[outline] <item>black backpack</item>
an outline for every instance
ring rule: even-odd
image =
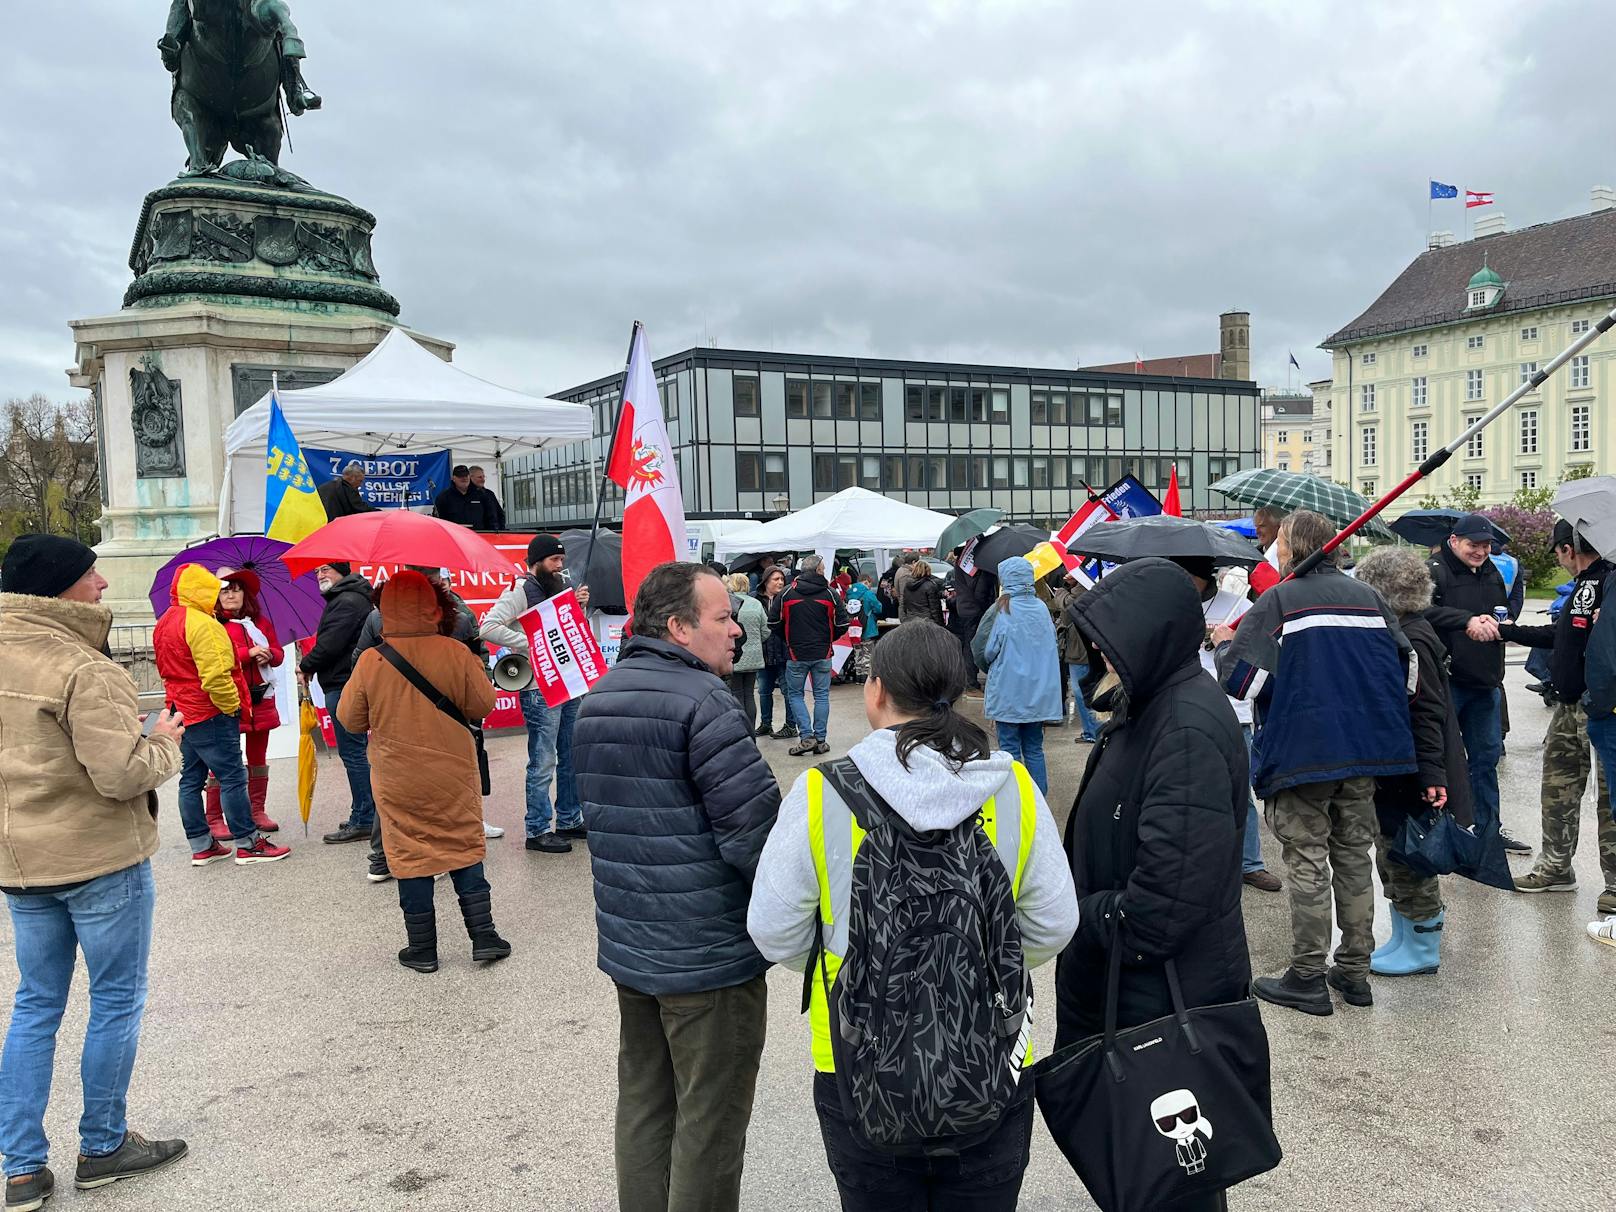
[[[952,1155],[986,1139],[1021,1096],[1020,1069],[1030,1025],[1031,984],[1026,970],[1009,873],[983,830],[979,813],[948,830],[917,832],[882,800],[849,758],[818,766],[866,832],[853,863],[847,954],[828,996],[829,1024],[838,1090],[845,1118],[871,1147],[900,1155]],[[818,945],[807,966],[807,978],[828,973]]]

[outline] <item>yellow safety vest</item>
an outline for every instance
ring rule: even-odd
[[[819,1072],[834,1072],[828,1013],[828,989],[835,981],[847,949],[853,860],[865,835],[848,807],[817,768],[809,770],[807,783],[809,843],[819,884],[820,935],[824,954],[822,967],[816,959],[809,1011],[814,1066]],[[1013,897],[1019,901],[1020,885],[1037,827],[1037,802],[1031,775],[1020,762],[1012,763],[1019,791],[1020,811],[1001,820],[994,796],[978,810],[984,831],[1010,876]],[[1031,1060],[1030,1042],[1025,1060]]]

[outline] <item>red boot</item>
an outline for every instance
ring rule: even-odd
[[[276,833],[280,829],[278,823],[267,817],[265,810],[269,775],[269,768],[265,766],[254,766],[247,769],[247,783],[253,824],[261,833]]]
[[[209,774],[205,784],[205,816],[211,836],[218,841],[233,845],[233,839],[229,828],[224,818],[221,802],[221,790],[219,784],[213,775]]]

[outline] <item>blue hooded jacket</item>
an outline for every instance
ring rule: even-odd
[[[1007,723],[1034,723],[1062,718],[1059,654],[1054,625],[1046,605],[1035,595],[1032,565],[1024,558],[1016,555],[1001,562],[997,569],[1001,590],[1011,598],[1007,612],[992,604],[984,615],[973,647],[980,663],[988,672],[983,713],[990,720]]]

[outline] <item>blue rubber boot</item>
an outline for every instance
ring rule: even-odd
[[[1445,920],[1445,912],[1439,912],[1436,916],[1425,921],[1408,921],[1403,947],[1380,961],[1371,960],[1371,970],[1374,974],[1389,976],[1405,976],[1437,973],[1439,967],[1441,938]]]
[[[1388,941],[1376,949],[1371,955],[1371,971],[1379,971],[1373,966],[1388,959],[1402,948],[1409,932],[1409,920],[1397,911],[1394,906],[1390,906],[1390,913],[1392,932]]]

